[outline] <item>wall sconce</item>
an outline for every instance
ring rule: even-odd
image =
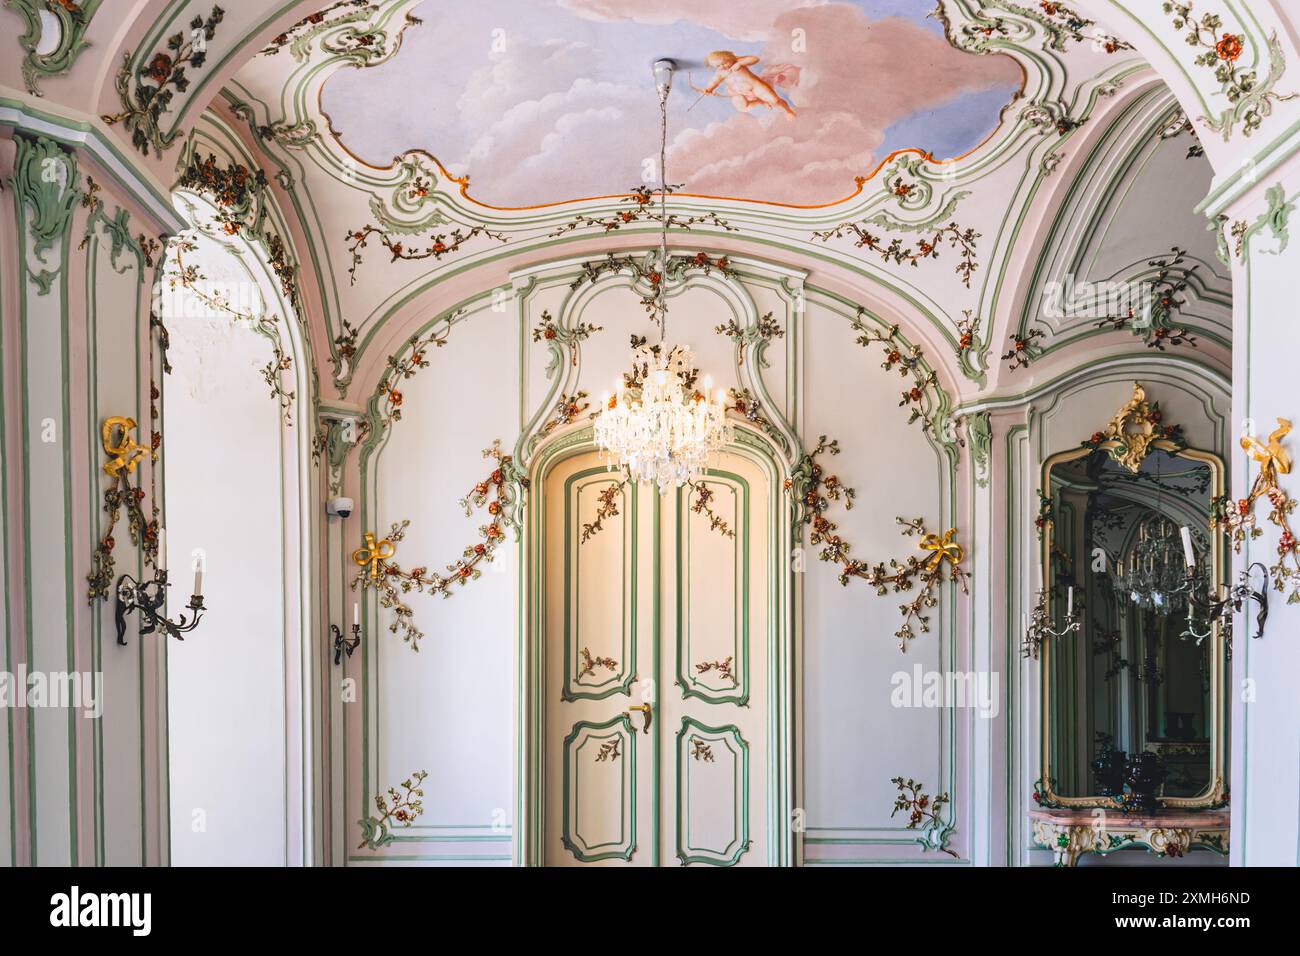
[[[1022,645],[1022,659],[1038,659],[1042,643],[1049,637],[1059,639],[1082,628],[1081,616],[1075,612],[1073,604],[1073,585],[1068,590],[1066,622],[1064,627],[1059,630],[1053,629],[1047,607],[1046,592],[1040,588],[1038,598],[1030,619],[1026,622],[1025,635]]]
[[[206,608],[203,603],[202,589],[203,559],[195,557],[194,566],[194,589],[187,607],[193,616],[187,620],[184,613],[179,615],[179,622],[174,622],[159,612],[166,600],[166,589],[170,586],[167,569],[158,567],[152,580],[140,582],[127,573],[119,577],[116,588],[115,618],[118,644],[125,647],[126,615],[139,612],[141,626],[138,634],[143,636],[157,632],[183,641],[183,634],[190,632],[197,626]],[[158,555],[164,555],[164,532],[160,532]]]
[[[1246,601],[1253,600],[1259,605],[1256,621],[1256,632],[1252,635],[1254,639],[1262,638],[1269,611],[1268,597],[1269,577],[1268,569],[1260,562],[1255,562],[1239,573],[1238,583],[1227,590],[1226,595],[1220,598],[1198,595],[1195,583],[1194,563],[1187,566],[1187,574],[1179,590],[1187,594],[1189,613],[1186,627],[1181,636],[1193,638],[1198,644],[1212,634],[1216,623],[1222,625],[1229,657],[1231,653],[1231,641],[1233,630],[1233,613],[1241,611]],[[1260,569],[1264,583],[1259,590],[1252,587],[1250,577],[1255,567]],[[1204,631],[1196,630],[1196,618],[1204,619],[1205,623]]]
[[[333,635],[334,663],[338,667],[342,662],[342,657],[344,653],[350,658],[360,642],[359,604],[354,603],[354,620],[351,628],[352,638],[345,638],[338,625],[330,624],[330,629]]]

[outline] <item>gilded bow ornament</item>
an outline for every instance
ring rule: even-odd
[[[954,567],[959,566],[964,557],[964,548],[954,540],[956,529],[951,527],[941,538],[935,534],[925,534],[919,546],[922,550],[934,552],[926,564],[927,569],[936,569],[946,558]]]
[[[370,565],[368,574],[371,580],[378,580],[380,576],[380,570],[384,563],[395,554],[395,547],[391,540],[385,539],[376,542],[374,533],[368,532],[364,535],[365,545],[353,552],[352,558],[357,565],[362,566]]]
[[[103,465],[105,473],[115,478],[125,469],[127,473],[134,473],[138,459],[145,453],[145,448],[137,443],[129,433],[137,428],[135,420],[129,417],[111,417],[104,420],[101,427],[101,438],[104,450],[110,460]]]
[[[1279,474],[1288,474],[1291,469],[1291,458],[1281,444],[1281,439],[1287,435],[1291,429],[1291,422],[1285,419],[1277,418],[1279,427],[1270,434],[1266,446],[1253,436],[1247,436],[1240,439],[1241,447],[1248,452],[1261,467],[1261,473],[1275,477]]]

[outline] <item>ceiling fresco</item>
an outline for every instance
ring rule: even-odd
[[[854,2],[757,1],[708,5],[690,0],[478,0],[471,4],[430,0],[412,11],[419,22],[409,29],[396,56],[370,69],[338,71],[323,86],[319,103],[340,143],[363,163],[382,167],[412,148],[428,151],[454,176],[470,176],[470,193],[477,202],[506,207],[525,207],[619,193],[658,176],[646,160],[658,154],[658,107],[649,66],[659,56],[673,57],[680,65],[669,107],[669,179],[688,193],[812,207],[845,199],[896,150],[913,147],[941,160],[969,153],[998,127],[1003,110],[1022,91],[1022,70],[1010,56],[974,56],[946,43],[931,0],[858,0]]]
[[[1156,281],[1154,262],[1173,253],[1168,232],[1152,228],[1203,196],[1212,176],[1193,128],[1129,45],[1061,3],[1028,6],[1011,0],[868,0],[659,3],[635,7],[626,0],[337,0],[280,33],[227,84],[221,107],[186,145],[196,162],[211,153],[262,169],[306,235],[294,238],[307,289],[317,296],[333,386],[346,398],[354,376],[392,352],[407,319],[478,293],[483,281],[509,291],[541,260],[640,254],[659,239],[655,212],[635,206],[634,188],[657,185],[658,107],[650,64],[662,55],[679,61],[670,108],[669,182],[683,186],[669,201],[672,252],[681,255],[779,257],[799,269],[835,269],[862,279],[861,299],[890,322],[920,312],[915,332],[929,363],[949,363],[945,374],[987,386],[1006,376],[1017,388],[1051,369],[1066,346],[1100,337],[1110,344],[1136,333],[1107,316],[1046,314],[1045,271],[1095,283]],[[1179,234],[1179,278],[1190,275],[1186,301],[1169,320],[1188,332],[1183,342],[1139,341],[1216,360],[1228,346],[1230,303],[1215,238],[1190,214]],[[1114,227],[1079,233],[1094,218],[1100,183],[1119,179],[1128,200],[1111,206]],[[1025,243],[1040,209],[1057,194],[1070,197],[1044,248]],[[719,69],[708,62],[736,67],[708,94]],[[1123,141],[1123,150],[1093,148],[1102,139]]]

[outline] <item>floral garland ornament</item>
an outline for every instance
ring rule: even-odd
[[[605,275],[627,272],[631,276],[633,285],[641,281],[649,287],[649,291],[639,297],[647,315],[657,315],[659,289],[662,284],[682,281],[688,274],[695,273],[710,275],[715,271],[727,278],[734,277],[735,273],[727,257],[714,258],[702,251],[691,254],[667,256],[667,266],[660,266],[661,259],[653,251],[642,256],[607,254],[605,258],[584,263],[578,275],[570,285],[570,289],[577,290],[587,283],[593,283]],[[600,331],[600,327],[592,327],[591,331]],[[543,320],[549,316],[544,311]]]
[[[1292,459],[1280,442],[1292,428],[1290,420],[1277,418],[1278,426],[1270,435],[1266,444],[1251,436],[1241,437],[1240,444],[1261,467],[1246,497],[1234,503],[1228,496],[1217,497],[1213,502],[1210,523],[1211,528],[1231,537],[1235,553],[1240,553],[1244,542],[1260,537],[1264,531],[1257,526],[1254,511],[1255,501],[1266,496],[1271,506],[1267,519],[1281,530],[1277,548],[1277,561],[1268,569],[1275,591],[1282,592],[1290,586],[1287,604],[1300,604],[1300,547],[1289,525],[1289,520],[1297,504],[1279,485],[1278,476],[1291,473]]]
[[[408,519],[394,524],[385,538],[377,540],[373,532],[365,533],[363,546],[351,556],[360,569],[351,584],[351,590],[376,590],[381,607],[393,610],[395,616],[387,629],[398,635],[417,652],[424,633],[414,624],[414,610],[404,602],[403,596],[413,591],[450,598],[453,594],[452,585],[463,586],[481,577],[480,563],[494,561],[496,549],[506,537],[505,527],[518,527],[515,511],[514,482],[526,488],[526,479],[518,475],[511,458],[502,451],[497,440],[484,453],[484,457],[494,459],[497,465],[487,478],[477,483],[459,503],[468,517],[477,509],[485,509],[489,520],[478,529],[481,540],[465,548],[460,559],[446,566],[447,574],[443,575],[421,566],[405,570],[391,560],[410,523]]]
[[[978,269],[976,244],[982,235],[953,221],[936,229],[930,237],[917,240],[914,244],[904,245],[903,239],[894,236],[887,241],[867,230],[868,223],[842,222],[827,230],[813,232],[812,237],[824,242],[852,234],[856,248],[865,248],[879,254],[882,261],[889,264],[918,266],[923,259],[939,259],[945,238],[950,247],[958,251],[959,256],[955,271],[961,277],[963,286],[969,289],[973,273]]]
[[[933,409],[937,407],[937,373],[925,368],[923,351],[918,345],[908,345],[901,335],[898,324],[890,326],[883,332],[874,331],[862,321],[869,314],[860,306],[851,322],[851,329],[859,334],[855,342],[864,348],[877,343],[883,345],[884,357],[880,367],[888,372],[897,369],[901,377],[912,377],[912,385],[901,393],[899,407],[909,408],[908,424],[921,420],[924,431],[934,434]],[[930,395],[930,413],[925,412],[926,394]]]
[[[926,849],[935,848],[958,859],[960,855],[945,845],[953,829],[939,818],[941,811],[950,801],[948,793],[941,793],[932,798],[924,792],[923,784],[908,778],[899,777],[890,778],[899,790],[891,816],[892,819],[899,811],[908,813],[908,830],[920,829],[924,835],[923,845]]]
[[[1225,143],[1229,140],[1237,124],[1241,122],[1244,135],[1250,136],[1272,112],[1275,103],[1294,99],[1298,93],[1281,94],[1273,90],[1286,68],[1276,32],[1268,40],[1269,73],[1261,82],[1255,70],[1237,65],[1246,46],[1243,35],[1222,31],[1222,17],[1212,13],[1203,14],[1199,20],[1193,15],[1193,3],[1164,2],[1163,13],[1171,16],[1174,29],[1186,30],[1185,41],[1201,51],[1194,60],[1195,64],[1212,71],[1230,105],[1216,117],[1199,117],[1209,128],[1222,134]]]
[[[132,484],[130,478],[140,460],[149,450],[135,441],[131,434],[138,426],[131,417],[108,417],[101,424],[101,443],[108,459],[102,468],[112,481],[104,492],[104,509],[109,515],[108,526],[96,547],[88,576],[88,602],[93,605],[96,599],[108,600],[115,573],[114,551],[116,544],[114,533],[121,509],[125,507],[128,514],[128,527],[131,541],[142,548],[146,565],[156,565],[158,558],[158,520],[146,520],[142,506],[145,496],[143,488]]]
[[[712,504],[715,493],[705,481],[692,481],[687,483],[690,489],[688,498],[692,499],[690,506],[690,512],[703,516],[709,520],[709,530],[718,532],[722,537],[735,539],[735,532],[729,526],[727,522],[713,511]]]
[[[280,317],[242,311],[234,306],[225,294],[203,287],[208,278],[195,266],[185,264],[185,254],[198,248],[190,236],[179,236],[172,240],[168,248],[171,254],[164,277],[172,290],[182,286],[200,302],[211,310],[225,314],[234,321],[244,323],[270,339],[274,357],[259,372],[269,388],[272,399],[278,402],[286,426],[292,426],[292,411],[297,392],[284,386],[284,373],[292,370],[292,359],[281,346],[279,332]]]
[[[428,353],[431,348],[443,348],[447,343],[452,325],[465,314],[463,309],[445,316],[445,325],[439,322],[435,329],[423,337],[413,336],[408,342],[411,351],[404,357],[399,357],[400,353],[388,356],[386,369],[377,383],[375,395],[379,403],[380,423],[386,428],[401,419],[404,397],[397,384],[413,377],[421,370],[429,367]]]
[[[362,829],[362,840],[357,849],[376,849],[390,845],[395,838],[393,832],[394,826],[410,827],[415,819],[423,814],[422,798],[424,794],[421,786],[428,773],[424,771],[418,771],[399,785],[402,789],[390,787],[386,794],[376,794],[374,798],[379,817],[369,816],[358,821]]]
[[[222,167],[211,152],[202,161],[196,155],[190,156],[176,187],[203,195],[217,206],[216,222],[227,236],[239,235],[260,245],[270,267],[299,321],[303,321],[303,309],[298,286],[298,266],[292,261],[287,244],[281,236],[269,227],[269,183],[262,169],[253,170],[235,161]]]
[[[1188,345],[1196,349],[1198,341],[1186,328],[1171,326],[1168,321],[1186,304],[1183,295],[1200,266],[1195,265],[1183,270],[1176,279],[1172,273],[1183,264],[1187,250],[1174,246],[1169,256],[1148,261],[1148,265],[1159,270],[1150,284],[1150,296],[1139,316],[1131,306],[1122,315],[1108,316],[1094,323],[1097,328],[1111,330],[1129,330],[1135,335],[1143,335],[1146,347],[1165,352],[1167,346]]]
[[[599,493],[596,517],[591,521],[582,524],[579,544],[584,544],[598,533],[604,529],[603,522],[606,518],[620,516],[618,496],[628,482],[624,480],[609,485]]]
[[[580,214],[548,234],[548,238],[554,238],[581,228],[598,228],[608,233],[635,223],[658,223],[664,228],[675,228],[689,231],[692,225],[705,224],[727,231],[738,231],[715,212],[710,211],[699,215],[685,216],[666,212],[662,202],[682,186],[666,184],[662,187],[653,189],[645,185],[639,185],[621,199],[620,203],[632,206],[602,218]]]
[[[929,553],[928,557],[913,554],[873,564],[850,557],[851,545],[837,533],[838,525],[826,516],[831,501],[844,501],[845,510],[851,510],[856,493],[835,475],[827,475],[817,458],[824,454],[837,455],[840,451],[837,441],[821,436],[815,449],[805,455],[785,486],[800,506],[799,522],[810,527],[809,540],[811,545],[821,545],[820,561],[840,564],[839,582],[845,586],[855,577],[875,588],[878,596],[910,592],[919,585],[916,595],[898,607],[904,621],[894,635],[899,641],[899,649],[904,652],[917,633],[929,633],[929,616],[926,612],[938,604],[936,591],[944,581],[955,582],[964,594],[969,594],[968,573],[961,565],[965,555],[964,549],[956,540],[956,528],[951,528],[941,536],[928,532],[921,518],[910,519],[895,517],[904,537],[917,537],[919,550]]]
[[[132,70],[132,52],[127,52],[114,84],[124,109],[116,114],[102,114],[101,118],[108,126],[123,123],[132,136],[132,145],[148,157],[151,145],[158,157],[177,139],[179,129],[163,134],[160,125],[161,116],[169,110],[174,94],[187,91],[190,81],[185,68],[200,69],[206,61],[206,44],[215,37],[216,27],[225,18],[222,8],[214,5],[208,18],[196,15],[190,22],[188,31],[178,31],[168,38],[165,51],[159,49],[142,67]]]
[[[362,264],[363,258],[361,250],[367,247],[368,240],[373,237],[391,254],[389,262],[422,260],[431,258],[438,260],[459,250],[470,241],[481,235],[505,243],[509,240],[504,234],[490,230],[480,223],[467,229],[455,228],[448,234],[436,234],[429,239],[428,244],[422,247],[409,247],[392,230],[384,226],[368,224],[358,229],[348,231],[346,238],[351,259],[349,270],[350,284],[355,285],[357,269]]]

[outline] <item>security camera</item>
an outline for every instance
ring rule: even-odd
[[[327,514],[345,519],[350,516],[354,508],[354,503],[352,499],[347,497],[337,497],[327,500]]]

